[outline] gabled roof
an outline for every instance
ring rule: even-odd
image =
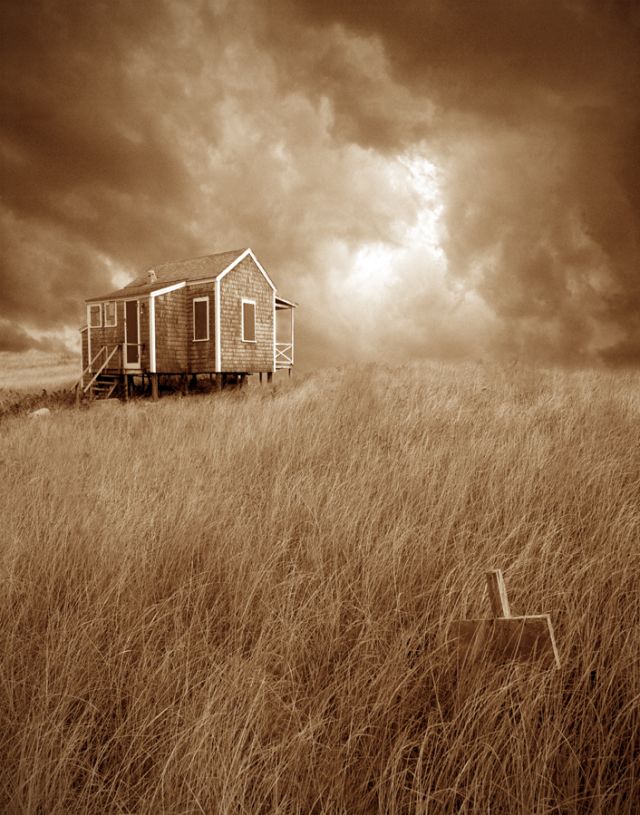
[[[99,301],[123,298],[135,298],[163,288],[170,284],[185,281],[191,281],[215,279],[227,271],[232,264],[248,254],[252,257],[270,284],[274,285],[249,248],[208,255],[196,258],[173,262],[163,263],[145,272],[123,287],[99,296],[88,298],[85,302]],[[150,271],[155,271],[156,280],[149,282],[149,276]]]

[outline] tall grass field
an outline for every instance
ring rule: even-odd
[[[470,813],[528,815],[640,813],[640,374],[417,364],[398,368],[352,367],[219,394],[132,401],[79,409],[61,405],[44,418],[7,414],[0,423],[2,541],[0,545],[0,810],[7,813],[245,814]],[[490,616],[484,573],[503,569],[513,614],[550,613],[563,667],[478,661],[461,667],[448,630],[455,620]]]

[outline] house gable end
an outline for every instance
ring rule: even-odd
[[[250,257],[269,285],[274,292],[276,291],[276,287],[266,271],[260,263],[250,247],[244,251],[218,275],[217,280],[220,281],[229,273],[241,263],[245,258]]]

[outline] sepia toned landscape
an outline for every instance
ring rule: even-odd
[[[48,417],[14,411],[1,421],[3,546],[0,552],[1,615],[0,809],[7,812],[220,813],[636,813],[640,796],[640,633],[639,374],[632,372],[565,371],[513,365],[415,363],[399,367],[352,366],[256,385],[216,393],[110,402],[77,409],[50,401]],[[448,633],[455,619],[490,616],[483,573],[503,568],[514,614],[550,613],[563,667],[549,671],[535,663],[498,665],[481,659],[461,669]]]
[[[348,0],[0,0],[0,749],[0,815],[638,815],[640,811],[640,4],[637,0]]]

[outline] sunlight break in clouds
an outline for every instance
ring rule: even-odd
[[[376,303],[390,285],[399,282],[397,271],[398,261],[405,258],[410,251],[418,248],[427,249],[433,254],[433,266],[430,270],[435,274],[444,264],[444,253],[440,244],[441,225],[439,220],[444,208],[437,180],[437,168],[425,158],[402,155],[396,158],[386,159],[383,166],[388,176],[391,188],[412,201],[415,207],[410,219],[395,224],[392,240],[387,242],[373,241],[364,242],[355,252],[352,266],[347,270],[343,284],[354,293],[358,290],[365,305]]]
[[[640,220],[637,86],[640,81],[640,7],[629,0],[542,0],[538,3],[429,4],[291,0],[182,3],[168,0],[79,4],[70,0],[6,4],[0,145],[4,167],[0,222],[1,349],[29,348],[29,338],[61,336],[81,323],[83,300],[154,264],[250,245],[284,293],[301,304],[296,330],[298,363],[311,367],[361,359],[502,355],[564,363],[635,363],[640,357],[640,285],[638,276]]]

